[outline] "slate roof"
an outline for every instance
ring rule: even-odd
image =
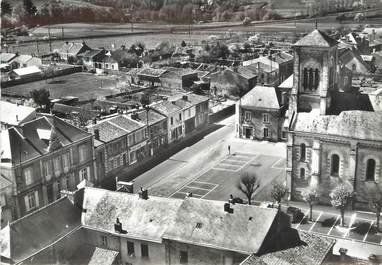
[[[243,107],[258,109],[256,108],[278,109],[280,108],[280,106],[276,92],[275,88],[270,86],[269,87],[263,86],[255,86],[255,87],[243,96],[239,104]]]
[[[153,109],[166,116],[168,116],[172,114],[181,110],[182,110],[182,108],[176,105],[171,102],[167,101],[161,101],[163,102],[156,103],[150,106],[153,108]]]
[[[169,226],[173,224],[178,208],[182,204],[182,200],[150,196],[147,200],[139,198],[138,194],[134,194],[115,192],[94,188],[87,188],[85,190],[83,206],[86,211],[82,217],[82,224],[86,227],[107,232],[114,233],[114,225],[117,217],[122,224],[122,229],[126,230],[129,237],[155,242],[162,242],[162,237]]]
[[[296,42],[293,46],[303,46],[322,47],[330,47],[334,46],[338,44],[338,42],[330,37],[325,33],[317,29],[313,30],[313,31]]]
[[[353,110],[351,111],[344,111],[337,115],[319,115],[318,112],[313,111],[309,113],[298,113],[295,120],[294,127],[294,131],[321,134],[332,135],[353,138],[364,140],[382,141],[382,112],[371,112],[365,111]]]
[[[233,214],[224,211],[224,202],[200,199],[187,197],[181,205],[176,215],[175,223],[169,227],[163,237],[172,240],[202,246],[233,251],[246,254],[257,253],[260,249],[270,228],[274,221],[277,214],[277,209],[255,207],[255,206],[239,204],[231,205],[233,209]]]
[[[52,204],[44,207],[11,223],[0,232],[0,245],[6,247],[2,249],[1,254],[8,258],[10,258],[15,262],[19,262],[32,255],[53,243],[61,237],[80,226],[81,222],[81,211],[72,204],[67,197],[63,197]]]
[[[8,187],[12,185],[13,183],[12,181],[3,175],[1,173],[0,178],[0,192],[3,189]]]
[[[1,111],[0,121],[9,125],[19,125],[22,121],[28,117],[29,117],[35,113],[35,108],[30,107],[21,105],[14,104],[6,101],[0,101],[0,113]],[[17,115],[17,120],[16,118]]]
[[[311,233],[304,232],[298,231],[299,236],[301,241],[296,246],[289,248],[269,253],[259,256],[253,254],[241,263],[241,265],[308,265],[318,265],[322,264],[325,258],[333,247],[335,240],[322,236]]]

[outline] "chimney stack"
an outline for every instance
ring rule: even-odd
[[[141,189],[139,193],[139,198],[146,200],[148,199],[148,191],[147,189],[143,189],[141,186]]]
[[[225,203],[224,206],[224,211],[228,213],[232,213],[231,214],[233,213],[233,208],[231,208],[231,204],[229,203]]]
[[[116,223],[114,224],[114,228],[115,232],[118,232],[122,234],[126,234],[127,232],[127,231],[122,229],[122,224],[119,220],[119,218],[116,218]]]
[[[96,140],[100,140],[99,129],[94,129],[94,136]]]

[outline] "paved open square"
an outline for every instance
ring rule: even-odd
[[[272,181],[282,179],[285,171],[285,159],[281,157],[252,153],[237,152],[227,155],[210,168],[197,174],[194,179],[187,183],[169,196],[176,198],[184,198],[188,193],[192,193],[192,196],[202,198],[217,200],[228,200],[230,193],[234,196],[238,196],[244,199],[245,196],[238,190],[236,186],[240,179],[241,172],[247,171],[255,173],[259,180],[260,186],[257,193],[263,193],[268,191],[267,187]],[[265,193],[263,196],[267,196]]]

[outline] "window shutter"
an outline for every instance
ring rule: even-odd
[[[24,195],[24,199],[26,211],[27,212],[31,211],[30,210],[28,196],[27,194],[25,197]]]
[[[367,161],[366,161],[362,163],[360,167],[360,179],[361,181],[365,181],[366,179],[366,173]]]
[[[298,161],[300,160],[300,146],[297,146],[295,147],[296,161]]]
[[[377,159],[376,163],[375,172],[375,182],[378,183],[380,182],[381,176],[380,167],[380,163]]]
[[[327,172],[328,176],[331,176],[331,159],[329,155],[327,158]]]
[[[312,151],[312,148],[308,148],[307,146],[306,151],[306,161],[309,163],[313,162],[311,160]]]
[[[339,177],[341,178],[343,177],[343,173],[345,172],[343,172],[344,166],[344,158],[340,157],[339,168]]]
[[[35,191],[34,194],[36,208],[40,207],[39,206],[39,200],[38,191]]]

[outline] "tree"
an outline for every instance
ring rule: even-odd
[[[1,13],[4,15],[9,14],[9,16],[12,12],[12,9],[10,4],[7,1],[3,0],[1,3]]]
[[[375,183],[369,185],[373,185],[373,186],[368,188],[369,202],[370,205],[372,209],[374,209],[376,216],[376,223],[378,233],[380,230],[380,215],[382,211],[382,191],[380,187]]]
[[[55,73],[57,66],[55,63],[51,63],[51,64],[48,65],[50,66],[45,67],[42,69],[44,78],[45,78],[45,82],[47,83],[47,81],[50,77],[53,81]]]
[[[186,47],[187,45],[185,41],[183,40],[182,39],[181,46],[182,47]]]
[[[345,211],[347,207],[350,203],[351,202],[354,195],[353,189],[349,184],[343,183],[334,188],[330,194],[331,202],[332,206],[335,207],[340,210],[341,216],[341,226],[345,226],[344,219]]]
[[[39,108],[44,108],[48,110],[50,109],[50,95],[49,91],[44,88],[40,88],[42,89],[36,89],[31,91],[30,94],[35,103],[39,105],[41,107]]]
[[[24,0],[23,3],[26,14],[30,16],[34,16],[37,12],[37,8],[36,7],[33,3],[32,0]]]
[[[253,173],[251,173],[246,171],[242,173],[240,177],[240,181],[236,185],[239,190],[246,196],[248,200],[248,204],[251,205],[251,203],[253,195],[258,188],[259,188],[260,184],[259,184],[257,176]]]
[[[278,208],[280,211],[281,207],[281,202],[282,200],[288,192],[288,190],[286,186],[280,183],[274,183],[272,187],[271,194],[272,198],[278,203]]]
[[[319,192],[315,189],[307,189],[302,192],[302,196],[305,202],[306,201],[308,203],[310,210],[309,220],[312,221],[312,217],[313,205],[318,202],[319,198]]]

